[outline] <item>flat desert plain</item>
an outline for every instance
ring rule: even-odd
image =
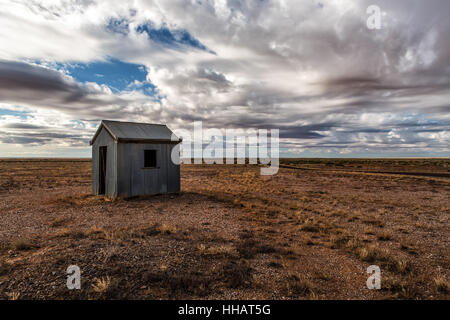
[[[75,159],[0,159],[0,299],[449,299],[450,255],[450,159],[283,159],[277,176],[261,176],[257,165],[181,165],[181,192],[176,194],[113,200],[91,194],[91,160]],[[368,278],[367,267],[378,265],[381,271],[381,290],[368,290],[366,283]],[[77,265],[81,271],[81,289],[68,290],[67,285],[67,267]]]

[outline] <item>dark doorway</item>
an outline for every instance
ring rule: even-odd
[[[100,147],[99,148],[99,194],[105,194],[106,184],[106,166],[107,152],[107,148],[106,146],[102,146]]]

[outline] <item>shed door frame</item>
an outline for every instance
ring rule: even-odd
[[[106,192],[107,171],[107,146],[100,146],[99,149],[99,188],[98,193],[101,194],[105,194]]]

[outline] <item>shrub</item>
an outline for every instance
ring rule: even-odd
[[[243,260],[238,262],[230,262],[226,264],[222,267],[221,274],[222,279],[223,279],[228,287],[231,288],[248,287],[251,283],[253,279],[252,274],[253,270],[246,261]]]

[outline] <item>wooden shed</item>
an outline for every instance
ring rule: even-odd
[[[98,195],[103,194],[112,198],[180,192],[180,169],[179,164],[174,163],[171,156],[173,148],[182,141],[165,125],[102,120],[100,125],[90,143],[92,147],[92,192]]]

